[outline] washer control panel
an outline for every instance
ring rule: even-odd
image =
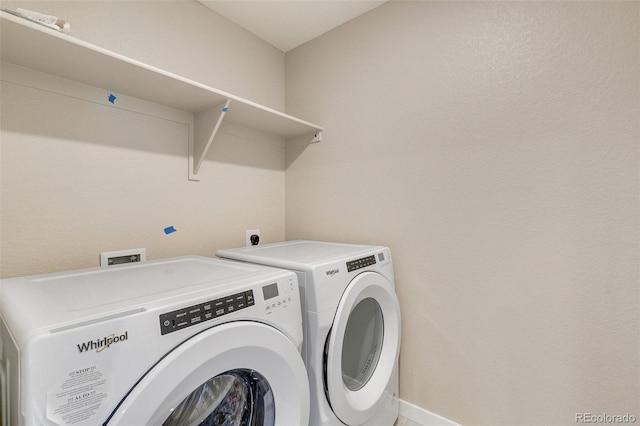
[[[264,298],[264,309],[267,315],[272,314],[275,310],[288,307],[295,299],[292,295],[296,289],[297,283],[290,279],[279,283],[276,283],[262,287],[262,290]]]
[[[254,305],[255,301],[254,297],[253,290],[249,290],[187,307],[159,315],[161,335],[164,335],[176,331],[238,311]]]

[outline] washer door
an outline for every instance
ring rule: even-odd
[[[341,421],[348,425],[359,425],[370,419],[375,413],[390,380],[399,356],[401,323],[399,303],[392,284],[381,275],[373,272],[364,272],[356,277],[348,286],[340,301],[326,346],[325,356],[327,396],[334,412]]]
[[[260,426],[308,424],[309,412],[309,387],[304,364],[296,348],[285,335],[272,327],[254,322],[237,321],[210,328],[188,339],[166,355],[140,379],[104,424],[141,425],[145,424],[164,425],[243,425]]]

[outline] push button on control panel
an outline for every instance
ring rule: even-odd
[[[243,292],[191,306],[159,315],[161,335],[167,334],[194,325],[255,305],[255,301],[253,291],[249,291]]]

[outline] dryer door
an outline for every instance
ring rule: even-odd
[[[333,411],[340,420],[348,425],[359,425],[369,420],[378,409],[378,405],[391,379],[393,371],[399,357],[401,320],[399,304],[393,285],[382,275],[372,272],[364,272],[356,277],[349,285],[341,298],[327,343],[325,356],[327,393]]]
[[[238,425],[264,426],[308,424],[309,408],[309,391],[306,373],[301,357],[293,343],[275,328],[255,322],[239,321],[225,324],[208,329],[188,339],[166,355],[137,382],[104,424],[125,425]]]

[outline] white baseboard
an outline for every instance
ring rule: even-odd
[[[400,399],[399,402],[399,415],[423,426],[460,426],[460,425],[439,415]]]

